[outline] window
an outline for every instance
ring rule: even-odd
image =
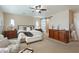
[[[15,26],[15,22],[14,19],[11,19],[10,22],[10,26],[14,27]]]
[[[42,19],[41,22],[41,27],[44,32],[46,32],[46,19]]]
[[[39,24],[37,19],[35,22],[35,29],[39,29]]]
[[[9,24],[8,30],[14,30],[15,28],[15,20],[14,19],[10,19]]]

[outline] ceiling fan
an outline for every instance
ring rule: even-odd
[[[54,16],[47,16],[49,17],[41,18],[39,19],[50,19]]]
[[[34,10],[31,12],[36,12],[41,13],[42,11],[46,11],[48,10],[44,8],[43,9],[41,5],[36,5],[38,6],[31,7],[29,8]]]

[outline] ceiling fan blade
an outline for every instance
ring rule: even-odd
[[[49,16],[52,17],[54,16]]]
[[[38,5],[39,8],[41,8],[41,5]]]
[[[41,7],[41,5],[37,5],[36,7],[35,5],[35,9],[40,9]]]
[[[39,9],[42,11],[47,11],[47,9]]]
[[[48,16],[50,17],[46,17],[48,18],[52,18],[54,16]]]
[[[33,9],[34,9],[36,8],[30,7],[28,8]]]

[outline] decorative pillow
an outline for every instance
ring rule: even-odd
[[[9,52],[14,53],[20,52],[19,51],[19,45],[17,44],[12,44],[8,46]]]
[[[21,26],[20,25],[19,30],[23,30],[23,26]]]
[[[32,37],[34,35],[30,32],[24,32],[25,35],[29,37]]]
[[[26,30],[26,27],[23,27],[23,30]]]
[[[31,30],[30,27],[27,27],[27,31],[30,31]]]
[[[33,28],[35,27],[30,27],[31,30],[35,29]]]
[[[0,48],[4,48],[8,46],[10,44],[9,40],[4,38],[5,39],[1,39],[0,42]]]

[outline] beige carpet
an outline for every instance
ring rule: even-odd
[[[34,53],[78,53],[79,51],[79,41],[73,41],[67,44],[64,43],[56,40],[45,37],[42,41],[37,42],[29,44],[29,47],[33,49],[34,51]],[[26,43],[21,43],[21,47],[20,50],[24,49],[25,47],[26,49]]]

